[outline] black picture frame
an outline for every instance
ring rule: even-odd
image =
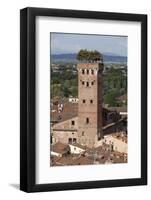
[[[100,12],[77,10],[52,9],[44,8],[35,8],[29,7],[21,10],[20,13],[20,190],[27,192],[41,192],[48,191],[67,190],[84,189],[97,188],[114,187],[143,185],[147,185],[147,15],[139,14],[112,13],[110,12]],[[35,144],[36,131],[35,127],[36,123],[35,118],[35,110],[36,112],[35,104],[36,100],[35,87],[36,78],[35,71],[36,73],[35,56],[35,20],[37,16],[44,16],[65,17],[72,18],[95,19],[111,20],[137,22],[141,22],[141,91],[141,156],[141,178],[124,179],[116,180],[106,180],[78,182],[63,183],[41,184],[36,184],[35,179],[35,173],[36,169],[35,156],[36,152],[35,148],[36,142]]]

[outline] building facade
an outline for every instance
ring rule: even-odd
[[[78,138],[78,143],[89,147],[93,147],[97,141],[103,137],[102,126],[102,79],[103,63],[94,62],[92,63],[80,63],[77,65],[78,73],[78,96],[79,100],[78,105],[78,134],[77,132]]]
[[[86,146],[91,148],[97,146],[98,141],[107,133],[107,134],[111,133],[113,128],[115,129],[117,125],[117,121],[120,119],[115,120],[115,125],[110,128],[105,126],[110,122],[110,125],[114,120],[115,116],[119,116],[116,112],[114,117],[109,121],[108,116],[112,113],[107,110],[103,108],[102,89],[102,81],[103,63],[99,62],[93,62],[89,63],[77,63],[78,77],[78,102],[74,103],[68,102],[65,103],[61,112],[56,105],[56,111],[51,113],[51,118],[54,118],[54,122],[51,126],[51,130],[52,142],[54,144],[60,142],[66,144],[72,144],[77,143],[81,145]],[[107,117],[103,116],[106,112]]]

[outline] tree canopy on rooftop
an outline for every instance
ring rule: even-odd
[[[81,49],[78,53],[76,58],[78,59],[76,60],[83,61],[92,62],[103,61],[102,55],[99,51],[95,50],[93,51],[89,51],[86,49]]]

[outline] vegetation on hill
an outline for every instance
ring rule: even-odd
[[[72,70],[65,70],[61,73],[57,72],[53,73],[52,71],[51,80],[51,98],[53,98],[57,96],[61,98],[68,98],[70,96],[77,97],[78,95],[78,79],[77,74],[73,74]]]
[[[117,97],[121,96],[122,95],[127,93],[127,73],[123,73],[123,70],[119,69],[114,69],[116,68],[111,67],[108,71],[106,75],[103,76],[103,95],[104,103],[109,105],[110,106],[123,106],[123,103],[118,101],[117,102]]]

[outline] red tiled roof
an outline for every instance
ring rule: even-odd
[[[81,157],[77,156],[66,156],[59,158],[57,160],[57,158],[53,160],[53,157],[51,158],[53,162],[52,163],[53,166],[58,166],[73,165],[84,165],[93,164],[93,160],[88,158],[89,157],[79,156]]]
[[[58,107],[57,105],[53,105],[52,109],[51,107],[51,112],[50,116],[51,118],[51,122],[62,122],[75,117],[78,116],[78,103],[65,102],[64,105],[63,111],[59,113],[58,111]],[[107,109],[105,108],[103,108],[103,112],[109,112],[115,110],[119,111],[120,109],[124,110],[122,109],[126,109],[122,107],[111,107]]]
[[[50,114],[51,122],[55,121],[60,122],[70,119],[77,116],[78,114],[78,105],[79,104],[75,103],[66,102],[64,105],[62,112],[59,113],[58,110],[58,106],[56,105],[53,106],[51,110],[51,115]],[[52,112],[53,109],[54,112]]]
[[[74,165],[86,165],[93,164],[93,160],[88,158],[89,157],[84,157],[80,156],[80,157],[74,160]]]
[[[68,165],[73,165],[73,158],[69,156],[65,157],[62,157],[57,160],[56,161],[54,164],[55,165],[61,166]]]
[[[55,144],[50,146],[50,150],[57,153],[63,154],[69,151],[69,146],[65,144],[63,144],[59,142]]]

